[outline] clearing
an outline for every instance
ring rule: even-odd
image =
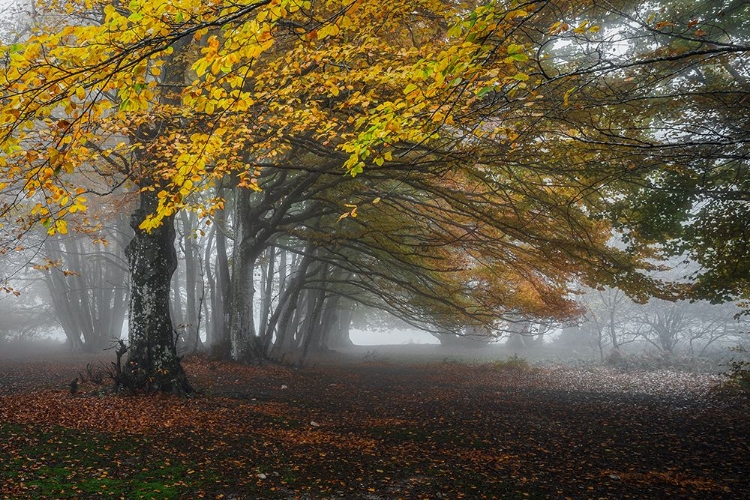
[[[382,499],[534,498],[575,499],[669,498],[744,499],[750,489],[749,398],[712,390],[717,376],[669,372],[624,373],[601,367],[529,367],[517,360],[466,364],[438,358],[411,363],[361,352],[342,357],[337,364],[325,359],[305,369],[240,366],[197,357],[185,360],[185,368],[199,392],[194,398],[113,395],[88,381],[72,396],[68,383],[91,362],[91,356],[48,353],[41,357],[0,356],[0,498],[71,498]]]

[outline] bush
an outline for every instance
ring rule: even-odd
[[[489,363],[488,364],[489,367],[496,370],[526,370],[530,368],[529,362],[525,359],[520,357],[516,354],[503,360],[496,360]]]
[[[732,359],[730,362],[730,368],[726,375],[728,379],[726,385],[730,387],[735,388],[750,395],[750,361],[747,360],[749,351],[744,347],[738,346],[731,349],[733,351],[739,353],[741,359]]]

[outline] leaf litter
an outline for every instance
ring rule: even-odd
[[[0,394],[0,498],[266,498],[303,499],[354,498],[370,499],[495,498],[742,498],[750,488],[750,454],[748,448],[747,398],[715,392],[717,376],[674,372],[623,372],[604,367],[499,368],[490,364],[439,363],[414,365],[378,362],[318,366],[299,370],[275,366],[244,366],[195,357],[185,361],[185,369],[201,392],[194,398],[111,394],[92,383],[82,383],[74,396],[66,384],[81,368],[80,360],[0,364]]]

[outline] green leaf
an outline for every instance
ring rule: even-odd
[[[522,62],[528,61],[528,56],[525,54],[514,54],[505,58],[504,61],[505,63]]]
[[[479,90],[476,94],[477,97],[482,97],[493,91],[494,87],[490,86],[488,86]]]
[[[450,37],[459,37],[462,33],[462,28],[460,24],[455,24],[448,30],[447,35]]]

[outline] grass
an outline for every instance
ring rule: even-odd
[[[43,428],[30,425],[25,426],[5,424],[0,424],[0,435],[4,436],[2,454],[11,458],[0,461],[0,481],[9,485],[20,496],[27,498],[69,498],[110,497],[136,499],[157,497],[167,499],[179,498],[187,491],[196,489],[207,477],[192,479],[187,463],[173,463],[147,439],[140,437],[85,433],[60,427]]]

